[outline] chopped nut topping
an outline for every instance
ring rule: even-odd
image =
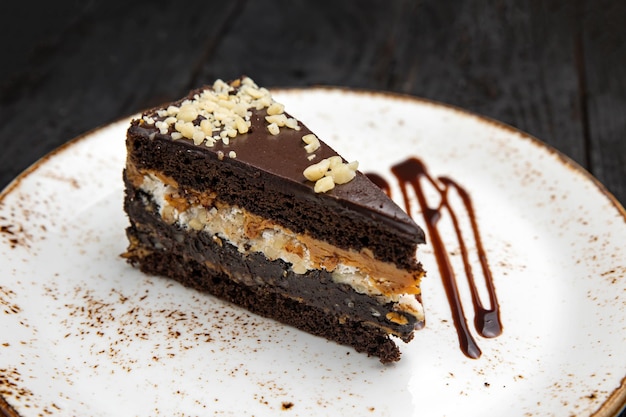
[[[284,111],[284,107],[282,104],[274,102],[268,107],[267,112],[268,115],[275,115],[282,114]]]
[[[191,122],[195,120],[198,116],[198,112],[192,103],[186,103],[181,106],[177,114],[177,119],[186,122]]]
[[[272,123],[276,124],[279,127],[284,127],[288,118],[282,113],[281,114],[268,116],[265,117],[266,121],[271,124]]]
[[[292,129],[299,131],[301,128],[298,123],[298,121],[294,118],[288,118],[285,123],[285,126]]]
[[[349,164],[342,164],[334,167],[329,170],[325,175],[332,177],[333,181],[337,184],[344,184],[350,181],[355,177],[356,173],[354,169],[350,169]]]
[[[333,177],[323,177],[315,182],[314,191],[317,193],[323,193],[328,191],[334,188],[335,184],[332,178]]]
[[[270,123],[267,127],[268,131],[273,135],[278,135],[280,131],[280,130],[277,124],[275,123]]]
[[[328,158],[330,162],[330,169],[334,169],[335,168],[343,163],[342,158],[339,156],[333,156],[329,158]]]
[[[147,124],[155,126],[162,135],[170,133],[173,139],[187,138],[193,140],[197,146],[205,142],[206,146],[211,147],[219,140],[228,145],[230,140],[240,134],[245,134],[250,132],[252,109],[260,110],[265,108],[267,112],[268,129],[272,135],[278,135],[282,127],[300,130],[298,121],[285,115],[283,105],[274,101],[267,89],[258,87],[250,77],[244,77],[229,84],[221,80],[216,80],[211,88],[207,88],[192,97],[181,102],[179,106],[171,105],[165,109],[157,110],[156,115],[161,120],[157,120],[151,115],[144,115],[142,121]]]
[[[308,180],[312,181],[316,181],[324,177],[325,174],[328,170],[330,166],[330,159],[324,159],[319,162],[308,167],[304,170],[303,174]]]
[[[212,147],[219,141],[226,146],[239,135],[250,132],[252,111],[266,109],[267,131],[272,135],[279,135],[281,127],[301,131],[301,126],[297,120],[284,114],[284,105],[274,101],[269,91],[256,85],[254,81],[247,76],[229,83],[217,79],[210,88],[199,91],[193,96],[177,103],[143,116],[139,122],[154,126],[163,135],[169,134],[174,141],[185,138],[193,141],[195,145],[203,144],[208,147]],[[359,162],[344,163],[341,157],[334,156],[312,164],[302,172],[306,179],[315,183],[314,189],[317,193],[330,191],[337,185],[345,184],[355,177]],[[315,152],[322,146],[320,141],[313,133],[302,136],[308,161],[313,161],[316,157]],[[218,160],[223,160],[226,155],[223,151],[217,151]],[[237,158],[234,150],[227,153],[229,158]]]
[[[334,188],[334,186],[344,184],[352,180],[356,175],[356,171],[358,168],[358,162],[354,161],[350,163],[343,163],[342,158],[338,156],[334,156],[322,160],[306,168],[303,172],[303,174],[307,180],[315,182],[314,191],[317,193],[326,192]]]
[[[318,138],[313,134],[307,134],[302,137],[303,142],[307,143],[306,144],[305,149],[308,153],[316,152],[315,151],[321,147],[320,142]]]
[[[237,116],[235,119],[235,123],[237,130],[239,134],[244,134],[248,132],[249,128],[248,124],[241,116]]]

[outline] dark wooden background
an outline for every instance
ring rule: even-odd
[[[336,85],[406,93],[456,105],[520,128],[563,152],[595,175],[622,204],[626,204],[626,1],[622,0],[444,0],[416,0],[208,1],[192,2],[141,1],[135,2],[95,1],[5,2],[0,12],[0,189],[38,158],[81,133],[153,105],[179,97],[189,89],[219,78],[230,79],[245,73],[264,86]]]

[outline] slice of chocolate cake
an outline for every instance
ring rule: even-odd
[[[254,312],[378,357],[384,363],[399,360],[400,352],[390,336],[396,336],[406,342],[412,340],[414,330],[423,324],[423,310],[419,300],[420,280],[424,273],[416,258],[417,245],[424,242],[423,231],[351,162],[347,162],[296,119],[284,112],[283,106],[273,100],[268,90],[258,87],[250,78],[244,77],[229,83],[217,80],[213,86],[196,90],[180,101],[148,111],[133,121],[127,132],[127,163],[124,173],[126,191],[124,207],[131,221],[127,233],[130,244],[124,256],[144,272],[170,277],[188,286],[210,293]]]

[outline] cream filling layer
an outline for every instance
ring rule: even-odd
[[[294,273],[303,274],[318,267],[312,259],[311,252],[316,249],[308,247],[296,233],[270,222],[256,223],[251,227],[250,216],[244,209],[234,206],[213,206],[208,208],[201,204],[172,204],[177,198],[177,188],[164,182],[154,174],[144,174],[139,188],[150,196],[158,206],[159,213],[164,220],[171,224],[175,223],[183,228],[206,232],[236,247],[240,253],[261,252],[270,260],[280,259],[290,264]],[[381,292],[375,278],[353,265],[349,265],[338,262],[332,262],[328,267],[321,266],[331,273],[334,282],[346,284],[352,287],[356,292],[377,298],[381,304],[389,302],[397,303],[395,309],[412,315],[420,321],[424,318],[423,307],[413,294],[385,294]],[[391,315],[388,320],[398,322],[401,318]]]

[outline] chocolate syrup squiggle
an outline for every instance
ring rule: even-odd
[[[411,205],[409,195],[409,186],[413,189],[423,214],[430,242],[433,248],[459,340],[460,348],[467,357],[478,359],[482,353],[470,331],[459,293],[455,271],[451,265],[449,256],[437,225],[444,211],[449,214],[460,248],[465,273],[470,289],[474,313],[474,326],[479,334],[488,338],[496,337],[502,333],[502,326],[499,315],[499,308],[492,276],[478,228],[471,198],[465,189],[448,177],[433,178],[422,161],[416,158],[410,158],[405,161],[393,166],[391,170],[398,181],[402,192],[406,211],[411,215]],[[470,221],[472,232],[489,298],[490,308],[485,308],[478,292],[465,240],[460,227],[457,213],[450,203],[449,196],[451,191],[455,191],[463,203],[463,208]],[[422,185],[423,179],[435,188],[440,196],[440,203],[435,207],[429,206]],[[390,196],[391,190],[389,185],[381,176],[374,174],[366,175]]]

